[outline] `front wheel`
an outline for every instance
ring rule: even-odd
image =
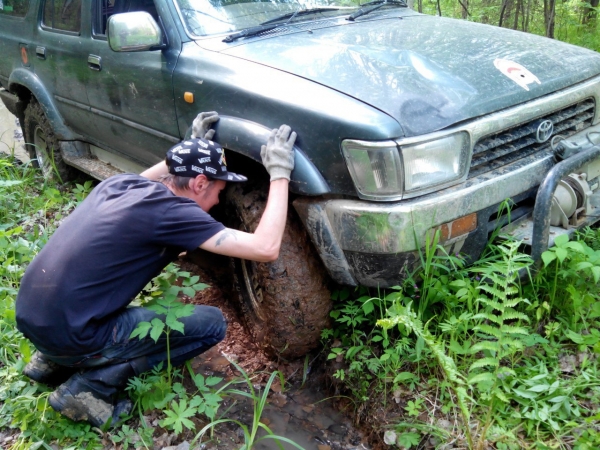
[[[327,284],[328,278],[324,268],[313,247],[307,234],[292,208],[290,206],[285,230],[278,259],[271,263],[259,263],[235,258],[233,262],[234,268],[234,287],[238,294],[243,317],[246,327],[253,336],[257,344],[263,347],[267,353],[288,358],[296,358],[304,355],[317,346],[320,340],[321,330],[328,326],[328,319],[332,304]],[[253,232],[261,219],[267,200],[268,185],[243,183],[247,186],[235,183],[229,188],[226,194],[227,208],[232,220],[232,226],[248,232]]]
[[[49,122],[45,115],[41,106],[35,99],[32,99],[25,110],[24,115],[24,119],[23,132],[27,150],[31,159],[34,160],[34,165],[40,168],[43,174],[46,179],[57,179],[62,182],[70,181],[74,176],[74,170],[63,161],[60,151],[59,142],[55,135]]]

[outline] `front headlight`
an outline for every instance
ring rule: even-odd
[[[376,200],[389,200],[400,199],[402,195],[402,167],[396,143],[392,141],[376,142],[346,140],[342,141],[342,150],[355,186],[361,198]]]
[[[470,152],[470,137],[466,131],[452,134],[424,141],[414,142],[414,139],[407,140],[374,142],[351,140],[343,140],[342,148],[350,174],[360,197],[364,199],[385,201],[396,200],[421,194],[453,184],[466,177]]]
[[[416,191],[429,190],[433,187],[447,185],[466,176],[468,157],[470,150],[470,141],[468,133],[460,132],[434,140],[405,145],[400,144],[405,174],[404,191],[408,194]]]

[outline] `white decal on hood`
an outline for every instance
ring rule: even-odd
[[[528,85],[533,83],[542,84],[537,77],[524,67],[519,64],[509,60],[503,59],[496,59],[494,62],[495,67],[503,74],[512,80],[527,91],[529,91]]]

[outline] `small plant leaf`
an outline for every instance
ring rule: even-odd
[[[542,253],[541,257],[543,261],[545,266],[547,266],[553,261],[556,259],[556,255],[554,252],[550,251],[546,251]]]
[[[556,256],[559,260],[562,263],[568,255],[568,251],[564,248],[561,248],[559,247],[555,249]]]
[[[157,342],[165,327],[165,323],[160,320],[161,319],[155,318],[150,322],[152,326],[150,332],[150,337],[156,342]]]
[[[147,322],[140,322],[130,335],[130,339],[137,337],[140,339],[144,339],[147,335],[149,331],[152,326],[151,323]]]
[[[414,445],[415,448],[420,442],[422,437],[420,434],[413,432],[405,432],[407,433],[402,433],[398,436],[397,441],[398,445],[407,449],[411,449]]]

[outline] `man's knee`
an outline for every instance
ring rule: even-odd
[[[216,330],[215,331],[215,337],[221,341],[225,338],[227,327],[227,321],[224,316],[222,312],[219,308],[213,307],[207,307],[210,308],[210,312],[213,316],[213,322],[215,325]]]
[[[204,336],[211,335],[219,341],[223,340],[225,338],[227,327],[227,322],[220,309],[215,307],[203,305],[195,306],[194,314],[185,320],[184,334],[191,333]]]

